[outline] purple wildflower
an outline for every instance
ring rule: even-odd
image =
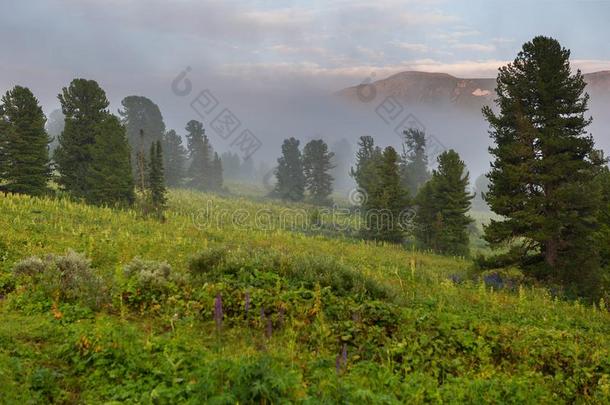
[[[215,299],[214,312],[214,318],[216,323],[217,329],[218,330],[220,330],[222,326],[223,313],[222,298],[220,293],[218,293]]]
[[[339,374],[341,371],[341,356],[339,355],[337,355],[335,365],[337,374]]]
[[[342,363],[344,367],[347,365],[347,344],[344,343],[343,345],[341,357],[342,359]]]
[[[283,326],[285,318],[285,308],[282,306],[281,305],[279,312],[279,322],[280,326]]]
[[[273,331],[272,320],[270,316],[267,320],[267,324],[265,333],[267,338],[271,338],[272,336]]]

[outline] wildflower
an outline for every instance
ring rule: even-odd
[[[272,320],[270,316],[267,320],[267,324],[265,333],[267,338],[271,338],[272,336],[273,331]]]
[[[279,312],[279,322],[280,326],[283,326],[285,318],[285,310],[284,306],[281,306]]]
[[[214,311],[214,318],[216,323],[217,329],[218,330],[220,330],[222,326],[223,312],[222,302],[222,298],[220,293],[218,293],[215,300]]]

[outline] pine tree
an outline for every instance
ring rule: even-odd
[[[214,152],[214,158],[212,162],[211,169],[211,189],[215,191],[221,191],[223,186],[223,169],[222,162],[218,154]]]
[[[2,97],[0,107],[0,128],[1,134],[0,157],[2,161],[0,171],[1,189],[8,192],[35,195],[42,195],[48,191],[47,185],[51,174],[49,162],[48,145],[50,141],[44,127],[46,120],[38,101],[29,89],[21,86],[16,86]]]
[[[58,97],[60,101],[65,119],[65,127],[59,139],[59,145],[55,151],[55,159],[60,175],[59,184],[74,197],[87,199],[89,190],[90,178],[90,170],[92,162],[91,149],[95,141],[96,128],[106,117],[108,113],[107,108],[109,104],[105,93],[94,80],[74,79],[67,88],[63,88],[62,93]]]
[[[600,228],[597,234],[597,245],[600,246],[601,265],[606,271],[610,270],[610,170],[608,167],[604,167],[598,177],[599,186],[602,196],[602,206],[599,212],[599,216],[598,220],[600,224]]]
[[[469,175],[466,171],[466,165],[455,151],[451,150],[445,152],[438,157],[438,169],[433,171],[431,180],[421,188],[416,200],[419,209],[416,218],[415,236],[418,243],[423,249],[431,249],[441,253],[463,256],[469,256],[469,241],[468,226],[474,221],[468,216],[471,206],[471,202],[474,196],[468,193]]]
[[[419,188],[427,182],[430,178],[430,174],[428,170],[428,159],[426,151],[426,136],[424,132],[420,130],[411,128],[403,132],[403,152],[401,158],[401,176],[404,186],[408,189],[411,196],[417,195]]]
[[[334,167],[331,162],[335,154],[328,151],[328,145],[321,139],[311,141],[305,145],[303,153],[303,167],[305,178],[305,186],[313,203],[317,205],[330,205],[332,202],[330,196],[333,190],[333,178],[329,173]]]
[[[603,163],[595,152],[593,138],[585,131],[591,120],[585,117],[589,96],[583,93],[586,85],[581,73],[572,74],[569,61],[570,53],[554,39],[540,36],[525,44],[513,63],[500,69],[497,81],[497,102],[500,110],[498,116],[488,107],[482,110],[491,127],[490,133],[495,144],[490,150],[495,159],[489,177],[491,184],[486,198],[493,211],[502,216],[504,220],[493,220],[486,230],[486,238],[494,247],[515,241],[527,259],[520,262],[524,266],[537,260],[541,263],[533,269],[539,276],[548,276],[567,285],[575,286],[578,294],[593,289],[597,282],[599,255],[594,239],[600,202],[599,190],[595,190],[591,180]]]
[[[164,137],[163,148],[165,161],[164,162],[165,174],[166,182],[169,187],[179,187],[182,185],[185,174],[187,156],[187,152],[183,145],[182,138],[173,130],[169,130]]]
[[[365,205],[365,214],[366,224],[365,237],[377,240],[399,243],[403,240],[405,231],[404,226],[401,222],[404,213],[409,207],[410,203],[407,191],[401,183],[399,168],[399,156],[393,147],[387,147],[383,152],[380,159],[375,161],[377,183],[372,187],[371,192]]]
[[[166,195],[167,191],[165,185],[163,162],[162,142],[160,141],[153,142],[150,147],[149,164],[149,175],[148,180],[150,201],[152,209],[158,218],[163,218],[163,213],[166,209],[167,199]]]
[[[377,173],[378,173],[377,168],[382,156],[382,150],[374,145],[374,139],[370,136],[362,136],[358,143],[359,149],[356,155],[356,166],[350,170],[350,174],[356,182],[361,192],[365,194],[364,199],[366,200],[371,193],[378,182]]]
[[[187,132],[187,145],[190,161],[190,165],[188,173],[190,178],[189,185],[194,188],[205,191],[210,190],[213,184],[212,177],[212,165],[213,153],[207,136],[203,127],[203,124],[194,120],[190,120],[187,124],[186,128]]]
[[[121,102],[123,109],[119,110],[119,114],[125,127],[132,153],[131,159],[134,170],[138,168],[137,160],[142,158],[146,160],[146,153],[149,149],[151,144],[162,139],[165,133],[165,124],[159,108],[154,102],[145,97],[132,95],[124,98]]]
[[[99,205],[120,206],[132,205],[135,199],[133,177],[130,156],[130,150],[124,127],[116,116],[108,114],[101,123],[95,127],[95,142],[91,149],[91,164],[89,182],[88,202]]]
[[[282,155],[278,160],[278,166],[276,170],[276,176],[277,182],[274,191],[272,195],[283,200],[300,201],[304,200],[305,182],[305,177],[303,171],[303,165],[302,156],[299,147],[300,142],[294,138],[285,139],[282,146]]]

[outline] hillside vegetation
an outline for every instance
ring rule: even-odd
[[[408,251],[396,245],[373,244],[341,236],[341,232],[294,229],[292,222],[279,219],[285,206],[183,191],[171,193],[165,223],[140,217],[135,211],[95,207],[63,200],[7,195],[0,197],[0,314],[0,403],[337,403],[606,403],[610,397],[610,316],[603,302],[593,307],[555,299],[546,291],[513,283],[485,283],[471,273],[469,261]],[[238,224],[218,219],[219,210],[242,213]],[[253,218],[261,218],[282,226],[263,226]],[[307,210],[310,219],[319,215]]]

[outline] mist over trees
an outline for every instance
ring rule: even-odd
[[[400,165],[400,169],[402,182],[409,192],[410,196],[416,196],[419,190],[430,178],[430,174],[428,170],[428,157],[426,151],[426,135],[424,131],[415,128],[411,128],[404,131],[403,136],[402,153]]]
[[[305,145],[303,155],[303,170],[305,178],[305,187],[313,204],[320,205],[330,205],[332,201],[330,197],[333,191],[333,178],[330,172],[334,167],[332,163],[334,153],[328,151],[328,146],[322,139],[310,141]]]

